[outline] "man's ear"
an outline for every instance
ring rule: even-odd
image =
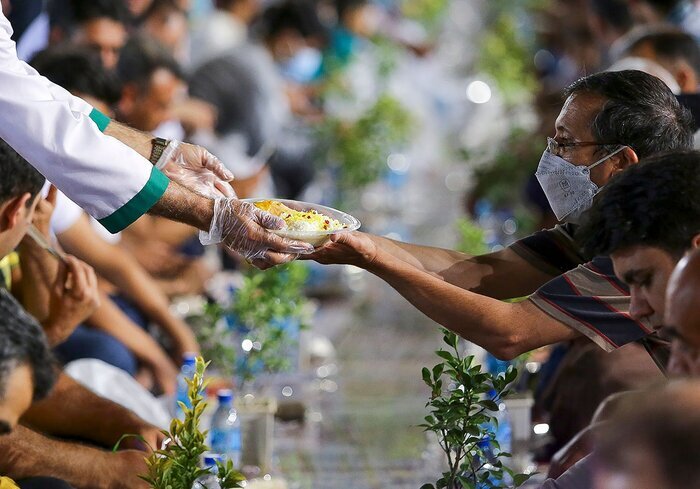
[[[686,63],[680,63],[675,71],[674,76],[680,87],[682,93],[693,93],[697,92],[697,86],[698,82],[697,77],[693,69]]]
[[[618,173],[630,167],[630,166],[638,163],[639,159],[635,151],[629,146],[625,146],[620,152],[613,156],[615,159],[615,167],[613,171],[614,173]]]
[[[9,201],[4,206],[0,207],[0,232],[4,232],[15,227],[18,224],[24,210],[26,211],[28,202],[31,198],[31,194],[26,193]]]
[[[691,243],[693,249],[697,249],[700,248],[700,234],[698,234],[694,236]]]

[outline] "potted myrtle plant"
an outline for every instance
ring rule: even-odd
[[[430,369],[422,368],[423,380],[431,390],[430,398],[426,405],[430,411],[421,427],[436,435],[441,449],[445,454],[447,469],[435,483],[425,485],[420,489],[476,489],[516,487],[525,482],[530,476],[525,474],[516,474],[502,462],[511,454],[502,451],[496,437],[500,401],[507,395],[509,386],[517,378],[517,371],[511,366],[505,373],[494,375],[483,371],[480,365],[474,363],[474,356],[464,356],[461,352],[459,335],[443,329],[443,340],[447,348],[435,352],[442,361]]]
[[[200,467],[202,455],[210,449],[205,442],[207,432],[200,429],[201,416],[207,406],[202,394],[206,388],[204,376],[208,364],[200,356],[196,361],[196,367],[192,379],[187,379],[189,400],[192,407],[179,403],[184,415],[184,420],[173,419],[168,431],[163,431],[167,444],[164,448],[153,451],[147,459],[148,473],[141,477],[154,489],[192,489],[196,481],[209,473],[210,469]],[[232,461],[225,462],[217,462],[217,475],[221,489],[237,488],[242,487],[241,482],[245,479],[234,469]]]

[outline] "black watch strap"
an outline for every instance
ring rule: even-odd
[[[149,160],[153,165],[157,164],[169,142],[168,140],[161,138],[155,138],[151,140],[152,145],[152,149],[151,154]]]

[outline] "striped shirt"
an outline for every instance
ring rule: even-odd
[[[587,263],[578,249],[574,235],[576,230],[575,226],[569,224],[536,233],[515,243],[511,249],[535,267],[547,273],[558,276],[541,287],[527,299],[544,312],[558,321],[574,329],[591,340],[600,347],[609,352],[633,342],[639,342],[643,345],[659,367],[664,369],[668,356],[668,344],[658,339],[647,322],[634,320],[629,314],[630,296],[628,287],[615,276],[612,261],[609,257],[598,257]]]
[[[111,121],[85,102],[41,76],[31,67],[17,58],[15,43],[11,40],[12,28],[0,8],[0,136],[32,165],[69,197],[113,233],[122,230],[148,211],[163,195],[169,182],[162,173],[132,149],[115,139],[102,134]]]

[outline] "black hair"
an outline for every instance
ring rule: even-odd
[[[265,10],[260,21],[259,28],[263,37],[268,39],[277,35],[286,30],[292,30],[300,33],[303,38],[319,37],[323,39],[327,35],[326,30],[320,20],[315,6],[312,2],[301,0],[288,0]]]
[[[691,149],[693,144],[693,117],[686,108],[682,107],[670,89],[659,78],[637,70],[625,70],[617,72],[602,72],[582,78],[570,85],[564,93],[568,97],[581,93],[588,93],[598,95],[606,99],[603,108],[596,116],[592,126],[594,140],[609,145],[599,148],[601,152],[612,152],[621,145],[630,146],[641,159],[662,152]]]
[[[71,0],[71,4],[74,21],[78,24],[83,24],[96,19],[106,18],[128,26],[130,19],[130,14],[128,8],[123,0]]]
[[[122,95],[119,80],[113,72],[105,69],[98,53],[93,50],[77,46],[68,45],[49,48],[39,53],[32,59],[31,64],[39,73],[58,85],[75,94],[86,95],[93,97],[111,106],[117,103]]]
[[[591,0],[591,7],[594,12],[607,23],[620,31],[625,32],[629,31],[633,27],[634,22],[627,4],[625,0]]]
[[[7,395],[6,388],[6,382],[9,375],[16,368],[23,365],[29,366],[32,372],[33,384],[33,400],[37,401],[45,397],[51,389],[55,381],[55,362],[43,331],[37,321],[27,314],[7,290],[0,288],[0,397]]]
[[[672,62],[685,61],[695,71],[696,75],[700,76],[700,47],[693,36],[683,31],[666,29],[666,30],[647,33],[636,39],[626,50],[628,54],[643,45],[648,43],[660,59]]]
[[[0,176],[0,204],[3,204],[28,192],[33,198],[39,193],[45,182],[45,178],[11,147],[4,140],[0,139]]]
[[[176,0],[153,0],[149,6],[144,12],[139,19],[142,21],[148,18],[161,12],[166,12],[174,11],[186,16],[187,16],[187,11],[181,7],[180,3]]]
[[[682,0],[643,0],[651,7],[664,16],[669,14]]]
[[[180,66],[173,56],[159,43],[154,39],[144,36],[136,36],[128,41],[122,50],[117,67],[117,72],[122,83],[134,83],[143,88],[148,86],[155,71],[159,69],[165,69],[184,81],[185,77]]]
[[[651,158],[626,170],[611,180],[599,195],[591,209],[587,213],[575,236],[589,257],[609,254],[639,245],[659,248],[678,258],[691,247],[693,237],[700,233],[700,151],[668,153]]]

